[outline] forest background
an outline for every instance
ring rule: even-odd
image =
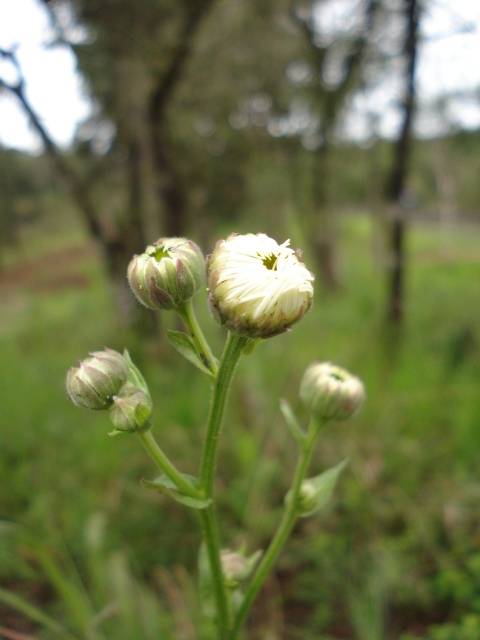
[[[71,150],[59,150],[29,101],[15,49],[0,52],[15,73],[0,85],[28,114],[45,151],[38,157],[0,148],[0,351],[1,355],[0,492],[0,581],[8,592],[23,595],[64,622],[77,637],[88,637],[93,612],[112,597],[130,602],[115,638],[197,637],[196,607],[191,595],[199,537],[194,519],[179,506],[145,492],[136,479],[149,476],[149,462],[128,437],[110,440],[102,414],[89,421],[65,400],[65,370],[92,349],[127,347],[144,372],[161,413],[158,435],[175,460],[194,473],[207,400],[203,381],[192,378],[188,363],[177,363],[161,335],[171,320],[138,308],[124,276],[131,256],[162,235],[188,235],[210,254],[216,240],[232,232],[263,232],[303,248],[306,265],[317,274],[314,309],[291,334],[268,341],[241,364],[220,457],[219,484],[226,538],[255,549],[266,545],[294,466],[292,447],[278,410],[278,396],[295,404],[299,378],[311,359],[335,361],[364,379],[369,398],[362,412],[346,426],[330,426],[314,461],[318,471],[347,457],[351,460],[331,507],[321,517],[300,523],[252,618],[249,638],[478,640],[480,635],[479,442],[480,404],[478,386],[480,363],[479,131],[465,130],[454,116],[456,100],[479,101],[478,92],[445,95],[433,103],[421,104],[415,88],[423,21],[435,0],[366,0],[300,4],[285,0],[148,0],[143,1],[44,0],[52,22],[52,42],[72,47],[96,109],[79,128]],[[43,635],[36,622],[0,604],[0,632]],[[377,102],[385,88],[396,114],[396,134],[382,137]],[[200,294],[196,303],[214,345],[221,340]]]

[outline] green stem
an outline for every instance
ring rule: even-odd
[[[200,474],[200,485],[206,499],[213,498],[213,484],[219,435],[223,420],[226,402],[235,369],[243,349],[250,339],[229,333],[224,349],[212,392],[212,398],[202,458]],[[209,562],[216,604],[218,639],[227,640],[230,626],[229,604],[225,586],[220,556],[221,545],[214,503],[199,512]]]
[[[204,490],[206,498],[211,498],[213,491],[213,478],[215,470],[216,456],[219,434],[222,425],[226,402],[232,379],[233,374],[241,354],[250,339],[246,337],[238,336],[229,332],[215,382],[203,452],[200,475],[200,486]]]
[[[154,462],[179,489],[184,494],[194,498],[203,498],[203,493],[192,485],[174,466],[163,452],[157,443],[151,431],[151,430],[144,432],[136,432],[146,450]]]
[[[230,623],[229,614],[229,605],[225,586],[220,554],[221,545],[217,520],[213,504],[205,509],[198,511],[202,528],[202,533],[206,548],[208,558],[216,605],[216,614],[217,632],[219,640],[227,640]]]
[[[297,504],[301,486],[305,477],[321,424],[312,421],[305,441],[301,448],[300,456],[297,463],[291,488],[291,498],[286,505],[284,514],[276,533],[253,576],[240,607],[237,612],[229,640],[235,640],[247,614],[262,585],[277,559],[289,536],[297,519]]]
[[[204,336],[195,314],[191,298],[181,306],[175,309],[182,320],[190,335],[194,342],[197,352],[203,363],[211,372],[215,378],[217,376],[218,368],[217,362]]]

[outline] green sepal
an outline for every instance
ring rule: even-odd
[[[305,444],[306,439],[306,435],[299,423],[288,401],[284,399],[280,399],[280,409],[287,425],[291,433],[295,439],[301,445]]]
[[[179,331],[167,330],[167,337],[170,343],[174,346],[177,351],[204,373],[210,377],[214,377],[212,372],[198,354],[193,341],[186,333]]]
[[[331,498],[340,474],[348,463],[348,458],[344,461],[314,477],[303,481],[297,500],[297,515],[300,517],[306,517],[311,515],[318,511],[326,505]],[[285,499],[287,502],[292,499],[289,491]]]
[[[152,481],[142,479],[142,483],[148,488],[167,494],[176,501],[186,506],[199,510],[207,508],[212,503],[212,498],[206,499],[195,498],[180,492],[178,488],[172,480],[164,474],[158,478]],[[186,474],[182,474],[184,478],[190,482],[193,489],[193,484],[196,480],[194,477]]]
[[[242,353],[244,355],[248,355],[252,353],[256,346],[263,342],[263,338],[255,338],[253,339],[249,339],[247,343],[243,348]]]
[[[126,386],[133,387],[142,390],[150,399],[150,393],[146,382],[143,376],[137,366],[132,361],[128,351],[124,348],[123,356],[127,364],[128,368],[128,375],[127,379]]]

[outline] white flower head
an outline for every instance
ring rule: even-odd
[[[210,308],[216,320],[234,333],[254,338],[266,338],[287,331],[292,325],[300,320],[312,305],[314,277],[299,260],[299,253],[289,247],[289,239],[279,246],[276,241],[264,234],[250,234],[242,235],[232,234],[226,239],[218,242],[213,253],[207,260],[207,282]]]

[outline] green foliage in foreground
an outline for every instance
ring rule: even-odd
[[[366,219],[344,220],[341,253],[342,291],[326,298],[318,283],[314,309],[292,333],[266,342],[241,364],[220,451],[219,477],[249,478],[249,484],[234,480],[221,488],[225,543],[233,549],[245,542],[249,549],[264,547],[295,464],[291,441],[276,402],[281,395],[296,407],[299,376],[312,359],[334,361],[363,378],[369,397],[361,414],[345,426],[331,425],[325,433],[312,470],[314,474],[346,457],[351,460],[332,505],[321,518],[300,523],[277,568],[283,603],[274,580],[266,589],[269,604],[257,612],[251,637],[265,637],[266,627],[284,638],[316,639],[344,635],[361,640],[391,639],[472,640],[480,636],[480,602],[478,561],[480,425],[480,318],[478,230],[456,229],[445,236],[435,227],[414,229],[410,240],[406,323],[401,336],[390,337],[383,332],[384,274],[371,258],[372,227]],[[89,287],[30,292],[8,290],[1,298],[0,348],[2,409],[0,435],[0,517],[22,526],[21,536],[3,526],[0,550],[0,580],[11,593],[33,596],[42,611],[71,631],[85,630],[67,601],[76,588],[85,594],[72,599],[97,612],[113,599],[121,603],[124,584],[132,610],[159,606],[140,620],[149,620],[154,629],[130,629],[125,621],[114,617],[98,629],[109,638],[181,638],[178,625],[189,611],[186,638],[195,638],[195,602],[189,601],[199,539],[196,517],[143,488],[136,478],[151,478],[151,466],[135,440],[125,437],[110,438],[103,414],[85,417],[65,400],[64,381],[66,370],[89,350],[126,345],[146,375],[161,422],[154,427],[158,439],[173,458],[192,460],[185,473],[197,470],[199,433],[207,413],[206,381],[192,375],[191,366],[170,356],[169,345],[142,344],[116,327],[112,303],[96,259],[86,257],[75,262],[75,269],[89,281]],[[92,562],[92,522],[103,522],[101,560]],[[55,567],[63,567],[64,591],[54,581]],[[242,530],[248,526],[256,539],[243,539]],[[0,621],[8,614],[12,609],[1,604]],[[200,294],[195,304],[199,310],[205,303]],[[188,389],[189,402],[177,390]]]

